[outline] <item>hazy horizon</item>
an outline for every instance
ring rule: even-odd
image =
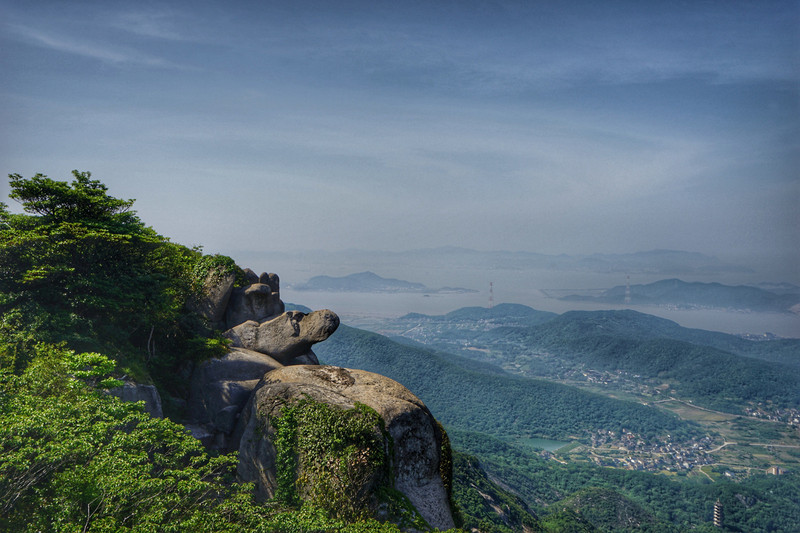
[[[628,253],[659,248],[700,252],[782,274],[800,271],[800,156],[800,73],[798,63],[800,8],[795,1],[657,3],[628,1],[555,3],[514,1],[370,2],[79,2],[0,0],[0,61],[5,75],[0,83],[0,159],[4,172],[68,180],[72,169],[91,171],[116,197],[136,199],[135,209],[146,223],[178,243],[203,246],[207,253],[364,249],[397,251],[446,246],[559,254]],[[2,180],[0,200],[7,198],[8,182]]]

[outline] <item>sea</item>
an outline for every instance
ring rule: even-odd
[[[793,313],[771,313],[732,309],[708,308],[689,308],[631,303],[616,305],[586,301],[566,301],[559,298],[566,294],[593,294],[618,285],[651,283],[663,279],[664,275],[631,275],[629,280],[623,273],[557,272],[549,270],[505,270],[481,271],[467,267],[455,268],[450,271],[411,269],[405,266],[393,271],[386,269],[377,275],[422,283],[432,289],[428,292],[404,292],[382,293],[310,291],[294,290],[292,286],[307,281],[317,270],[310,266],[305,269],[300,266],[281,276],[281,297],[284,301],[303,305],[312,309],[331,309],[339,315],[343,323],[356,326],[371,318],[395,318],[410,313],[441,315],[460,308],[472,306],[487,307],[503,303],[516,303],[526,305],[538,310],[562,313],[572,310],[606,310],[631,309],[671,320],[685,327],[765,338],[800,338],[800,315]],[[475,292],[436,291],[441,287],[461,287]],[[685,279],[685,281],[715,281],[726,283],[725,279]]]

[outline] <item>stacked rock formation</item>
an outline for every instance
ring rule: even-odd
[[[192,307],[203,316],[214,326],[226,326],[225,336],[232,340],[232,349],[223,357],[202,362],[193,372],[188,405],[188,427],[207,447],[223,450],[238,449],[238,444],[229,440],[240,415],[254,388],[265,373],[285,365],[302,364],[318,364],[317,358],[311,349],[312,345],[326,339],[337,329],[339,322],[338,316],[330,310],[315,311],[307,314],[295,311],[285,312],[285,304],[280,300],[279,277],[275,274],[263,273],[259,276],[249,269],[245,269],[246,278],[252,283],[244,287],[234,288],[235,277],[233,273],[223,274],[212,270],[204,282],[203,298]]]
[[[378,374],[320,365],[311,347],[329,337],[339,326],[339,317],[329,309],[310,312],[286,311],[280,296],[278,275],[264,273],[259,276],[247,268],[245,272],[250,285],[234,289],[234,275],[211,272],[206,280],[203,298],[192,307],[232,340],[232,348],[224,357],[207,360],[193,371],[188,409],[188,428],[210,448],[239,452],[239,478],[256,484],[257,494],[264,498],[273,497],[276,487],[275,449],[271,441],[275,432],[270,421],[288,401],[309,398],[342,408],[352,408],[357,402],[369,406],[380,415],[393,442],[392,468],[395,488],[406,495],[429,524],[443,530],[454,526],[440,466],[443,436],[441,428],[421,400],[397,382]]]

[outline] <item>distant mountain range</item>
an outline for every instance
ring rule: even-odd
[[[744,266],[730,263],[702,253],[660,249],[623,254],[553,255],[524,251],[482,251],[459,247],[439,247],[402,251],[384,251],[352,249],[332,252],[324,251],[272,252],[241,252],[236,255],[240,262],[248,263],[278,260],[296,264],[310,264],[355,265],[378,271],[402,265],[435,269],[450,268],[457,265],[480,269],[496,269],[519,270],[536,269],[606,273],[650,274],[676,276],[691,274],[700,275],[710,275],[726,273],[748,273],[753,271]]]
[[[782,312],[792,311],[800,312],[800,287],[784,284],[777,285],[775,291],[752,286],[732,286],[715,283],[685,282],[678,279],[667,279],[644,285],[617,286],[607,290],[598,295],[585,295],[575,294],[563,296],[560,300],[577,301],[595,301],[605,303],[624,304],[628,299],[630,304],[645,304],[672,305],[680,307],[723,308],[742,310]]]
[[[424,284],[391,278],[384,278],[372,272],[367,271],[340,277],[333,277],[324,275],[312,277],[307,283],[293,285],[292,289],[301,291],[363,292],[402,292],[425,293],[453,293],[476,292],[475,290],[455,287],[445,287],[437,289],[428,288]]]

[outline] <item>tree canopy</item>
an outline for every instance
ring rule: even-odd
[[[53,180],[39,173],[29,179],[16,174],[9,175],[10,198],[22,204],[23,214],[12,214],[5,203],[0,206],[0,333],[0,364],[21,370],[28,359],[35,340],[53,343],[66,342],[69,347],[78,350],[98,351],[140,366],[168,365],[188,353],[203,353],[196,337],[209,335],[199,318],[185,309],[185,303],[196,287],[192,283],[192,269],[202,257],[201,251],[172,243],[144,224],[131,209],[135,201],[112,197],[100,181],[91,179],[91,173],[74,170],[72,182]]]
[[[42,216],[50,220],[71,222],[108,220],[128,212],[135,201],[118,199],[107,195],[107,187],[98,180],[91,180],[91,173],[72,170],[74,178],[71,184],[53,180],[42,174],[37,174],[29,180],[18,174],[10,174],[11,193],[9,197],[21,203],[26,212]],[[131,219],[136,218],[131,214]]]

